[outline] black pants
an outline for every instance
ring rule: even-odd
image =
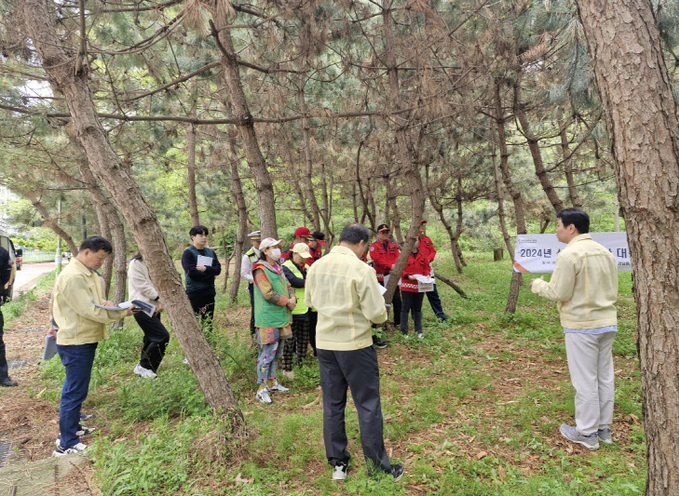
[[[362,448],[371,475],[378,471],[391,472],[391,465],[384,446],[383,433],[383,419],[381,408],[379,385],[379,372],[376,351],[370,346],[359,350],[346,351],[318,350],[318,357],[323,395],[323,432],[327,458],[330,465],[334,466],[340,463],[348,463],[350,455],[346,448],[348,443],[345,426],[345,412],[348,387],[350,389],[358,414]]]
[[[6,358],[6,349],[3,338],[4,332],[4,317],[0,309],[0,380],[8,379],[8,364]]]
[[[200,318],[201,327],[208,340],[211,341],[213,330],[213,323],[215,307],[215,295],[213,294],[206,295],[196,294],[189,294],[188,296],[192,306],[195,315]]]
[[[255,327],[254,304],[254,295],[255,287],[253,283],[248,283],[248,289],[250,301],[251,308],[250,325],[250,332],[253,337],[255,334]]]
[[[443,310],[440,298],[437,289],[435,282],[433,286],[433,290],[426,293],[427,297],[432,309],[434,312],[437,318],[443,319],[447,319],[447,316]]]
[[[316,337],[316,330],[318,319],[318,313],[314,311],[309,311],[309,342],[311,345],[313,352],[313,356],[317,356]]]
[[[394,324],[395,326],[399,326],[401,321],[401,304],[402,306],[401,291],[398,285],[395,290],[394,294],[392,298],[392,304]],[[383,281],[378,281],[379,285],[385,286]]]
[[[160,312],[151,317],[143,313],[134,313],[134,317],[144,334],[143,345],[139,364],[145,368],[156,372],[164,356],[166,348],[170,338],[169,333],[161,321]]]
[[[296,355],[295,364],[299,365],[305,360],[309,343],[309,338],[310,320],[293,320],[292,325],[293,338],[284,340],[284,346],[282,356],[282,368],[286,371],[291,371],[293,367],[293,355]]]
[[[422,333],[422,305],[424,297],[424,293],[407,292],[405,290],[402,295],[403,303],[401,310],[401,332],[408,335],[408,329],[409,325],[408,318],[409,313],[412,312],[414,322],[415,332],[419,334]]]

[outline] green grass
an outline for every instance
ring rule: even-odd
[[[425,301],[425,340],[404,340],[398,335],[388,335],[391,346],[379,352],[385,441],[394,461],[405,463],[406,475],[400,483],[368,478],[360,447],[360,433],[355,409],[349,400],[346,423],[352,460],[350,476],[342,485],[330,480],[330,470],[325,461],[318,370],[313,358],[297,371],[288,395],[274,395],[274,405],[262,405],[254,400],[256,350],[250,346],[247,324],[232,317],[248,303],[243,291],[235,305],[229,305],[226,296],[218,297],[218,325],[214,346],[246,418],[249,437],[236,440],[229,435],[227,422],[211,414],[173,336],[157,380],[144,381],[130,373],[138,358],[142,334],[131,318],[99,348],[86,411],[95,412],[99,434],[93,438],[96,481],[104,495],[176,494],[181,495],[334,495],[338,494],[377,495],[433,494],[444,495],[642,495],[645,483],[645,452],[643,428],[628,419],[642,419],[640,382],[635,341],[635,319],[630,273],[621,273],[620,331],[614,347],[616,366],[616,406],[614,424],[621,443],[590,453],[562,442],[557,430],[560,423],[573,422],[573,391],[569,381],[562,334],[555,305],[529,292],[526,277],[515,316],[503,314],[511,275],[509,262],[493,263],[487,255],[470,256],[464,275],[454,274],[452,262],[444,257],[437,269],[460,284],[471,298],[463,299],[445,285],[438,284],[449,322],[438,322]],[[48,388],[43,396],[57,403],[64,370],[56,359],[44,365],[44,380]]]
[[[15,319],[31,308],[32,302],[52,289],[57,274],[53,271],[44,275],[38,282],[34,288],[29,291],[23,293],[21,297],[2,305],[2,311],[6,327]]]

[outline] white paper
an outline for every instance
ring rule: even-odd
[[[201,255],[198,255],[197,258],[196,265],[199,266],[211,267],[213,263],[213,259],[214,258]]]
[[[128,301],[124,302],[122,302],[117,305],[109,306],[102,305],[95,302],[92,303],[97,307],[102,308],[108,310],[124,310],[129,308],[133,306],[132,302]]]
[[[120,302],[117,306],[106,306],[98,304],[94,302],[92,303],[97,307],[102,308],[108,310],[125,310],[135,306],[136,311],[140,311],[151,317],[153,317],[156,307],[155,305],[138,300],[131,301]]]

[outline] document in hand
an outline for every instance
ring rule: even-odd
[[[433,277],[425,275],[417,274],[413,276],[418,282],[418,292],[428,292],[433,291],[433,285],[435,281]]]
[[[199,266],[206,266],[204,267],[212,266],[213,262],[213,258],[201,255],[198,255],[197,258],[196,265]]]
[[[108,310],[125,310],[131,308],[135,311],[140,311],[144,313],[150,317],[153,317],[156,309],[155,305],[139,300],[133,300],[131,301],[122,302],[115,306],[106,306],[98,304],[93,302],[96,307],[102,308]]]

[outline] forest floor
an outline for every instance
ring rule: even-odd
[[[626,282],[621,290],[621,331],[615,351],[616,407],[613,428],[616,445],[592,452],[564,440],[557,429],[561,423],[573,423],[572,391],[554,305],[525,293],[516,317],[503,317],[492,264],[481,263],[458,281],[472,297],[467,302],[445,287],[439,287],[450,318],[445,324],[434,320],[425,298],[425,340],[405,340],[391,330],[389,348],[379,351],[386,447],[392,459],[405,465],[406,477],[399,483],[369,480],[362,459],[356,414],[351,401],[346,414],[352,459],[350,477],[343,483],[331,482],[322,444],[322,404],[314,360],[297,370],[295,380],[282,380],[292,391],[274,397],[275,405],[262,405],[255,400],[253,375],[256,350],[250,346],[247,325],[250,309],[241,303],[223,306],[216,319],[219,333],[214,344],[247,420],[248,439],[230,439],[222,423],[210,415],[173,338],[163,366],[167,368],[152,386],[130,373],[142,338],[133,321],[98,350],[98,371],[83,411],[95,414],[92,461],[67,475],[69,489],[78,488],[81,494],[350,494],[423,494],[498,495],[643,494],[644,454],[637,358],[634,350],[633,307]],[[20,387],[0,390],[0,442],[13,445],[4,465],[15,466],[50,457],[58,434],[58,397],[63,374],[57,358],[42,366],[39,361],[49,320],[48,292],[37,297],[4,328],[8,358],[19,367],[9,371]]]

